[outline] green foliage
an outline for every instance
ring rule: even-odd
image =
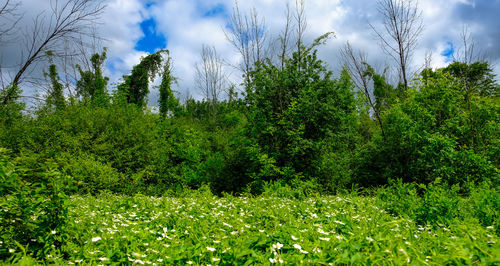
[[[350,124],[356,121],[354,99],[352,91],[353,87],[346,73],[338,80],[332,79],[332,73],[327,71],[322,61],[317,58],[317,53],[304,48],[300,57],[296,52],[291,59],[286,59],[284,68],[275,66],[268,62],[258,64],[252,74],[251,82],[247,90],[246,101],[248,106],[249,132],[250,136],[256,140],[263,153],[272,158],[279,169],[278,178],[291,179],[305,177],[309,178],[318,174],[315,165],[325,152],[337,151],[343,148],[350,149],[351,145]],[[329,182],[328,177],[320,177],[325,184]]]
[[[0,259],[5,260],[13,254],[12,250],[21,250],[25,253],[42,259],[48,254],[61,247],[65,234],[65,228],[67,216],[67,203],[68,197],[66,193],[71,180],[61,175],[57,170],[57,165],[49,161],[34,168],[27,168],[23,165],[16,165],[6,155],[6,149],[0,149],[0,207],[2,211],[0,215],[0,238],[2,243],[0,247]]]
[[[19,121],[22,117],[21,111],[25,108],[25,104],[23,102],[17,101],[20,95],[22,90],[16,85],[9,85],[4,89],[0,91],[0,127],[11,127],[14,123]]]
[[[159,87],[160,96],[159,101],[159,110],[162,117],[166,117],[169,115],[169,111],[172,114],[178,113],[180,108],[180,104],[173,94],[172,88],[171,87],[174,80],[172,74],[172,70],[171,59],[169,56],[163,68],[161,83]]]
[[[495,150],[495,145],[498,141],[499,110],[497,106],[484,99],[476,97],[470,97],[470,106],[464,100],[464,96],[461,84],[455,79],[439,71],[434,73],[432,77],[427,77],[418,84],[417,90],[409,89],[407,98],[392,107],[383,114],[385,138],[375,137],[372,143],[360,149],[356,161],[356,183],[367,186],[372,185],[385,184],[389,178],[397,177],[402,179],[406,182],[430,183],[439,177],[449,184],[463,184],[469,181],[478,182],[489,180],[497,184],[499,179],[498,164],[494,164],[497,155],[493,155],[487,151]],[[471,118],[474,123],[474,128],[470,124]]]
[[[77,81],[76,87],[78,95],[83,98],[84,101],[88,101],[99,104],[104,104],[109,103],[109,97],[106,89],[109,79],[108,77],[104,77],[102,67],[106,58],[106,49],[100,54],[96,53],[90,58],[91,68],[90,70],[84,70],[78,65],[76,66],[79,72],[80,76],[80,80]]]
[[[147,98],[149,91],[149,82],[153,80],[156,75],[160,70],[162,61],[163,61],[162,54],[166,52],[165,50],[161,50],[157,52],[146,56],[145,56],[138,65],[134,66],[130,75],[123,76],[123,83],[119,84],[117,88],[125,95],[128,103],[134,104],[141,108],[145,106]]]
[[[495,80],[495,75],[491,67],[488,62],[476,62],[469,64],[461,62],[453,62],[443,69],[444,72],[448,73],[462,82],[464,90],[467,90],[471,92],[480,96],[489,96],[500,97],[500,85],[497,84]]]
[[[49,77],[51,85],[46,101],[47,105],[56,109],[56,110],[64,108],[65,104],[65,99],[63,93],[63,86],[60,82],[60,78],[55,64],[51,64],[49,67],[49,73],[45,73],[45,75]]]
[[[96,160],[92,155],[84,154],[79,156],[73,155],[66,159],[58,158],[64,164],[61,171],[72,177],[76,186],[76,192],[82,194],[97,194],[100,192],[105,190],[113,192],[128,192],[128,187],[139,185],[137,184],[127,184],[127,181],[132,182],[118,173],[116,169],[111,166],[111,163],[106,164]]]
[[[206,188],[196,191],[189,191],[189,195],[180,197],[164,197],[126,196],[107,194],[72,198],[69,211],[68,229],[71,233],[61,249],[67,256],[61,256],[55,252],[45,259],[44,263],[63,264],[73,263],[90,264],[146,264],[153,263],[169,265],[186,264],[202,264],[241,265],[248,263],[263,265],[282,262],[290,265],[359,264],[474,264],[498,264],[498,238],[493,229],[485,228],[476,222],[456,219],[445,225],[426,226],[420,225],[411,219],[388,214],[373,197],[361,197],[356,195],[309,197],[295,196],[292,188],[270,185],[276,192],[270,196],[248,197],[215,197]]]

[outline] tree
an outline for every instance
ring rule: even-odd
[[[106,88],[109,78],[103,76],[102,66],[106,58],[106,51],[104,51],[100,54],[96,53],[92,56],[90,60],[91,64],[91,69],[84,71],[80,65],[76,66],[80,76],[80,80],[77,81],[76,87],[78,95],[82,97],[84,101],[90,100],[90,102],[100,101],[107,102],[109,101]]]
[[[423,23],[421,17],[421,12],[418,8],[418,4],[416,0],[378,0],[378,11],[383,17],[383,29],[378,29],[370,22],[370,26],[377,36],[381,43],[380,45],[384,52],[394,59],[399,69],[399,80],[403,83],[405,91],[408,90],[408,86],[409,66],[413,52],[417,44],[418,39],[423,29]]]
[[[2,26],[0,26],[0,43],[5,40],[4,39],[5,37],[9,37],[11,35],[17,24],[20,21],[21,17],[20,15],[16,13],[17,8],[19,7],[20,3],[12,3],[11,0],[7,0],[3,3],[5,4],[0,4],[0,21]]]
[[[217,54],[215,47],[211,47],[203,45],[201,53],[201,62],[195,65],[195,80],[199,89],[201,90],[207,102],[211,103],[212,107],[212,112],[213,120],[217,119],[216,118],[217,112],[217,102],[220,94],[223,90],[226,80],[226,78],[223,67],[223,61],[221,57]]]
[[[50,64],[49,68],[49,72],[44,74],[50,79],[50,81],[51,85],[46,100],[47,105],[56,109],[57,110],[64,108],[65,104],[65,100],[63,92],[63,86],[60,82],[60,78],[55,64]]]
[[[146,102],[146,98],[149,92],[149,82],[153,80],[159,71],[162,66],[163,59],[162,54],[166,52],[166,50],[161,50],[157,52],[143,57],[138,65],[134,66],[130,75],[123,75],[123,82],[118,86],[118,90],[124,94],[128,103],[132,103],[136,105],[141,108],[145,106]]]
[[[385,138],[385,135],[383,125],[381,118],[381,110],[377,107],[376,102],[375,96],[373,95],[373,91],[370,85],[369,74],[368,76],[370,66],[366,62],[366,54],[360,51],[355,51],[348,41],[345,46],[341,50],[341,54],[343,61],[345,67],[349,73],[352,81],[358,90],[364,94],[364,98],[366,102],[372,110],[381,131],[382,136]]]
[[[87,0],[69,0],[63,3],[56,0],[51,0],[51,12],[50,16],[46,16],[41,12],[33,21],[32,27],[26,30],[24,34],[24,48],[22,51],[22,58],[20,59],[19,68],[7,87],[2,88],[6,92],[0,100],[1,104],[0,108],[3,108],[8,102],[16,99],[20,95],[9,92],[8,88],[13,87],[18,87],[23,82],[25,73],[37,63],[47,59],[47,51],[53,51],[57,57],[58,46],[64,41],[71,41],[77,39],[78,36],[86,34],[86,30],[93,24],[103,11],[104,7],[99,1]]]
[[[251,135],[255,139],[266,158],[270,157],[279,169],[275,175],[266,177],[267,179],[278,178],[290,179],[304,177],[308,178],[317,177],[328,183],[325,176],[334,174],[319,173],[325,168],[321,165],[322,159],[328,158],[328,154],[351,149],[349,138],[347,132],[351,127],[347,124],[357,121],[354,117],[355,109],[352,87],[348,76],[344,73],[341,79],[335,80],[310,46],[301,49],[300,56],[298,51],[293,53],[292,58],[286,59],[284,68],[274,65],[268,60],[258,63],[252,73],[251,84],[252,90],[247,92],[245,101],[248,108],[249,131]]]
[[[171,88],[174,78],[172,75],[172,65],[171,58],[169,55],[164,65],[162,76],[161,83],[159,87],[160,96],[159,103],[160,115],[163,117],[167,117],[170,111],[174,113],[179,110],[179,101],[174,97],[173,92]],[[168,50],[167,53],[168,55]]]
[[[239,53],[242,57],[242,61],[239,67],[243,74],[245,83],[250,84],[250,72],[255,63],[267,57],[265,50],[267,38],[267,34],[264,19],[259,16],[255,8],[252,9],[249,14],[241,14],[237,1],[235,1],[235,7],[233,8],[233,12],[230,18],[227,31],[225,31],[226,38],[229,42]]]

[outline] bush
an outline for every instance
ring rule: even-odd
[[[72,176],[77,186],[77,193],[81,194],[85,194],[89,193],[93,195],[99,194],[100,191],[107,190],[114,192],[123,192],[127,187],[136,185],[138,184],[131,184],[131,181],[126,179],[123,175],[118,173],[111,165],[110,163],[106,164],[96,160],[92,155],[81,155],[76,157],[69,157],[65,163],[61,168],[64,173],[70,176]]]
[[[37,258],[42,258],[51,251],[60,247],[65,236],[64,229],[67,215],[66,192],[71,179],[63,176],[57,171],[57,165],[50,161],[43,164],[37,169],[26,168],[22,165],[14,165],[6,154],[6,149],[0,149],[0,210],[0,228],[2,245],[0,245],[0,260],[8,259],[13,251],[21,249],[26,253]]]

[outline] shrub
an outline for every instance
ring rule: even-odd
[[[25,252],[38,258],[42,258],[52,250],[60,247],[65,236],[64,230],[67,214],[66,202],[68,198],[66,192],[71,179],[63,176],[57,171],[57,165],[49,161],[42,165],[37,169],[30,169],[20,165],[13,164],[7,155],[5,149],[0,149],[0,207],[1,211],[0,216],[0,239],[3,243],[0,247],[0,260],[10,257],[11,250],[23,249]]]

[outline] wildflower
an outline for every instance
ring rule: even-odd
[[[320,240],[325,241],[330,241],[330,238],[325,238],[319,237]]]
[[[105,257],[102,257],[98,259],[101,261],[108,261],[109,259]]]
[[[324,232],[320,227],[319,229],[318,227],[317,232],[324,235],[329,235],[329,233],[328,232]]]
[[[340,221],[335,220],[334,222],[341,225],[345,225],[346,224]]]
[[[212,258],[212,261],[215,262],[220,261],[220,258],[214,258],[216,257]]]
[[[298,238],[292,235],[291,236],[292,240],[296,241],[297,239],[298,241]]]
[[[293,247],[300,250],[303,248],[298,244],[294,244]]]
[[[214,252],[216,249],[212,247],[206,247],[207,250],[211,252]]]
[[[9,249],[9,253],[14,253],[15,251],[15,249]]]
[[[92,242],[96,242],[102,239],[102,238],[98,236],[93,238],[92,237]]]
[[[194,263],[191,261],[187,261],[186,264],[192,265]]]
[[[314,248],[313,251],[315,253],[319,253],[322,251],[318,248]]]
[[[374,240],[374,239],[370,237],[366,237],[366,240],[370,241],[368,242],[373,242]]]
[[[269,258],[269,261],[273,264],[274,264],[278,262],[277,259],[273,258]]]
[[[57,231],[53,230],[52,229],[51,234],[56,234],[56,232]]]

